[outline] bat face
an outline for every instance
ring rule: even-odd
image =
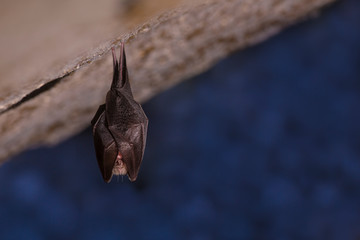
[[[112,49],[114,72],[111,88],[107,94],[105,104],[100,106],[92,120],[94,143],[96,155],[99,167],[105,182],[110,182],[113,175],[128,175],[130,181],[135,181],[139,171],[145,148],[148,124],[148,120],[139,103],[134,100],[129,83],[124,46],[124,43],[121,43],[121,48],[119,62],[117,61],[114,49]]]

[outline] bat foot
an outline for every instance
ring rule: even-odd
[[[119,152],[118,154],[114,165],[112,172],[114,175],[125,175],[127,174],[127,170],[126,165],[122,160],[122,156]]]

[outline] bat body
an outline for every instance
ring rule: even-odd
[[[121,43],[120,57],[118,62],[113,48],[112,51],[114,71],[112,84],[110,89],[107,94],[105,104],[100,105],[96,113],[91,122],[93,129],[93,133],[96,156],[101,173],[105,182],[110,182],[113,175],[128,175],[130,181],[135,181],[139,171],[145,148],[148,124],[148,120],[142,109],[141,105],[134,100],[130,86],[127,69],[125,52],[124,47],[124,43]]]

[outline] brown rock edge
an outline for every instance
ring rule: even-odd
[[[79,132],[90,125],[90,121],[99,104],[103,103],[106,92],[111,82],[112,66],[111,58],[108,54],[112,46],[118,47],[121,40],[126,42],[126,47],[130,79],[135,97],[139,101],[143,102],[160,92],[194,75],[202,72],[232,52],[263,41],[288,26],[311,15],[327,4],[336,0],[228,0],[224,1],[199,1],[192,5],[183,6],[161,15],[138,28],[134,31],[102,44],[96,49],[81,57],[74,60],[69,64],[58,74],[48,74],[53,78],[41,81],[15,96],[11,96],[0,102],[0,164],[8,158],[25,149],[43,144],[54,144]],[[94,146],[89,146],[90,151]]]

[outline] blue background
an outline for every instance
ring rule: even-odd
[[[340,1],[324,10],[319,17],[294,26],[265,42],[234,54],[204,73],[154,97],[143,106],[150,120],[147,147],[138,180],[131,184],[126,178],[114,178],[110,185],[103,182],[96,162],[90,128],[57,146],[27,151],[13,158],[0,168],[0,239],[243,239],[360,239],[360,25],[360,0]]]

